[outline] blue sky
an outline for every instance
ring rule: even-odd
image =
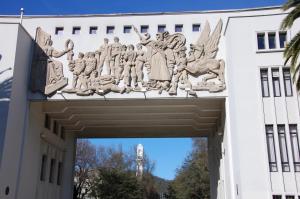
[[[21,7],[25,8],[25,14],[31,15],[38,14],[46,15],[49,14],[91,14],[114,13],[150,12],[190,11],[201,10],[237,9],[242,8],[248,8],[268,6],[282,5],[286,0],[0,0],[0,15],[14,14],[18,14]],[[191,149],[192,143],[191,139],[94,139],[92,143],[108,146],[117,146],[121,143],[125,149],[130,149],[134,146],[139,143],[143,144],[147,153],[156,163],[155,175],[168,179],[174,179],[176,168],[180,167],[181,164],[188,153]]]
[[[268,6],[280,5],[284,3],[284,0],[1,0],[0,7],[0,14],[19,14],[20,7],[24,7],[26,14],[89,14],[112,13],[144,12],[153,12],[176,11],[206,10],[230,9],[245,8]]]

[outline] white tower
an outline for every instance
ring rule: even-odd
[[[141,178],[143,175],[143,169],[144,153],[144,149],[142,144],[138,144],[137,147],[137,152],[136,150],[137,155],[136,162],[137,163],[136,170],[136,176]]]

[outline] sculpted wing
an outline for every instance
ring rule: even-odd
[[[203,31],[202,31],[200,36],[197,41],[195,45],[199,46],[204,45],[206,44],[209,38],[209,37],[211,30],[210,26],[208,21],[206,21]]]
[[[219,20],[219,21],[214,31],[210,37],[209,38],[207,42],[204,47],[205,57],[205,59],[214,59],[216,55],[218,50],[218,46],[221,35],[222,28],[223,24],[222,20]]]
[[[43,31],[39,26],[36,31],[36,43],[41,47],[45,46],[46,45],[46,41],[52,37],[47,33]]]

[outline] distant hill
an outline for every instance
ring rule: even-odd
[[[155,176],[152,177],[154,177],[155,185],[156,190],[160,193],[167,193],[168,191],[168,187],[172,181],[168,180]]]

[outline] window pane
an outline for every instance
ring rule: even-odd
[[[48,156],[44,155],[42,157],[41,167],[40,178],[41,181],[45,181],[46,177],[46,173],[47,161],[47,157]]]
[[[55,168],[56,160],[55,159],[51,159],[50,166],[49,181],[51,183],[55,182],[54,181],[54,176]]]
[[[61,127],[61,134],[60,135],[61,139],[65,140],[65,128],[63,127]]]
[[[287,36],[287,32],[280,32],[279,34],[280,48],[284,48],[286,46]]]
[[[158,32],[160,32],[160,33],[165,31],[166,27],[165,25],[158,25]]]
[[[293,196],[286,196],[286,199],[295,199],[295,197]]]
[[[97,34],[97,32],[98,28],[96,27],[90,27],[89,35],[90,34]]]
[[[266,125],[266,129],[267,145],[268,155],[269,159],[269,163],[270,171],[272,172],[276,172],[277,170],[277,165],[276,156],[274,140],[273,125]]]
[[[258,49],[265,49],[265,33],[260,33],[258,34],[257,35]]]
[[[283,172],[289,172],[290,170],[288,156],[287,145],[286,141],[285,126],[283,125],[278,125],[278,129],[279,145],[281,157],[282,167]]]
[[[107,29],[106,33],[109,34],[113,34],[114,32],[114,26],[107,26]]]
[[[51,122],[50,118],[48,114],[45,114],[44,127],[50,130],[51,126]]]
[[[131,26],[124,26],[123,33],[130,33],[131,31]]]
[[[63,166],[62,162],[59,162],[58,165],[57,182],[57,185],[61,185],[62,176],[62,172]]]
[[[183,30],[183,25],[175,25],[175,32],[182,32]]]
[[[269,91],[268,75],[268,70],[266,69],[261,69],[261,79],[262,95],[264,97],[268,97],[270,96]]]
[[[276,97],[280,97],[281,95],[280,85],[279,74],[279,69],[272,69],[272,74],[273,88],[274,96]]]
[[[268,39],[269,45],[269,49],[275,49],[276,47],[276,33],[268,33]]]
[[[273,199],[282,199],[282,196],[280,195],[273,195]]]
[[[192,32],[199,32],[200,30],[200,24],[193,24],[192,30],[194,31]]]
[[[58,133],[58,125],[57,121],[54,121],[53,129],[53,133],[57,135]]]
[[[287,68],[283,69],[284,87],[285,85],[285,95],[287,96],[291,96],[293,95],[292,88],[292,83],[291,78],[290,69],[285,69]]]
[[[141,33],[147,33],[149,28],[150,27],[146,25],[142,25],[141,28]]]
[[[77,35],[81,34],[80,33],[81,28],[79,27],[73,27],[73,29],[72,34]]]
[[[62,35],[63,33],[64,28],[62,27],[57,27],[55,30],[55,34],[58,35]]]
[[[300,153],[299,142],[298,138],[297,125],[289,125],[290,134],[291,140],[291,144],[293,156],[294,164],[294,168],[296,172],[300,172]]]

